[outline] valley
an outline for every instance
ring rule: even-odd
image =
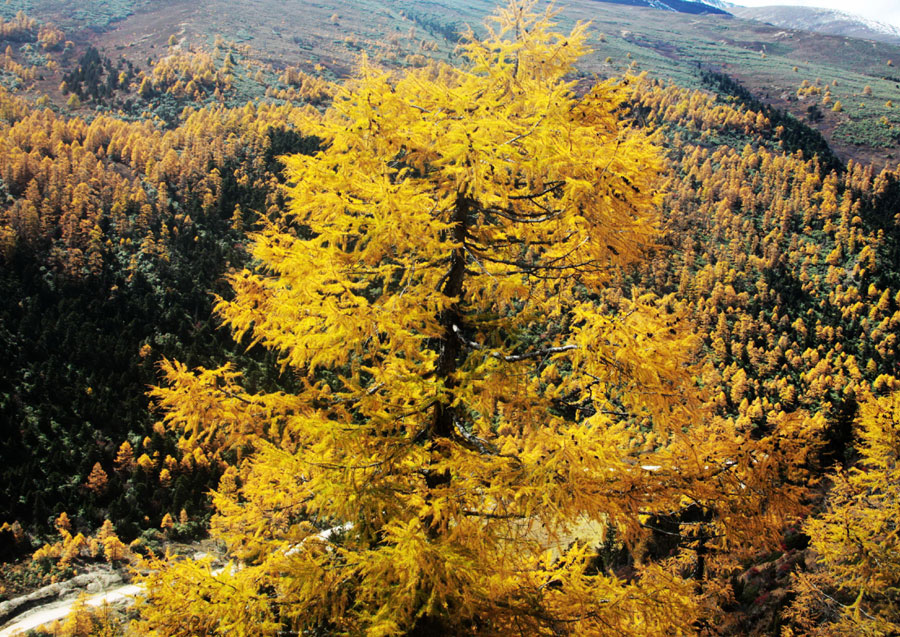
[[[587,0],[569,0],[548,23],[541,5],[512,3],[494,23],[484,21],[499,8],[486,0],[276,2],[268,0],[107,0],[92,2],[9,0],[0,7],[0,560],[0,603],[96,570],[121,572],[145,593],[131,610],[111,613],[84,606],[42,629],[59,635],[247,633],[508,634],[832,634],[897,630],[896,570],[897,420],[900,410],[900,45],[772,26],[719,13],[683,13]],[[191,559],[199,542],[235,566],[211,578],[209,564]]]

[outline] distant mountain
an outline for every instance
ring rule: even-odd
[[[845,12],[811,7],[789,6],[745,7],[733,6],[727,10],[737,17],[766,23],[785,28],[879,41],[894,44],[900,44],[900,30],[896,27]],[[714,3],[719,0],[709,0]]]
[[[696,14],[720,14],[727,15],[730,13],[717,5],[723,4],[718,0],[711,0],[708,2],[697,2],[689,0],[599,0],[606,3],[640,7],[651,8],[681,13]]]
[[[731,13],[731,9],[736,6],[735,4],[721,0],[701,0],[703,4],[705,4],[722,10],[727,13]]]

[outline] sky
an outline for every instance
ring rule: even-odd
[[[900,28],[900,0],[730,0],[736,4],[743,6],[801,5],[827,8],[842,11],[859,15],[895,26]]]

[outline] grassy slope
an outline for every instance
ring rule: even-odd
[[[735,77],[760,98],[805,119],[814,103],[825,117],[817,124],[840,156],[882,166],[900,155],[900,68],[886,65],[889,59],[900,65],[900,47],[889,44],[789,30],[725,16],[699,16],[610,4],[594,0],[568,0],[560,5],[563,28],[579,20],[592,21],[596,35],[595,52],[581,65],[585,73],[606,76],[618,74],[628,67],[688,87],[700,87],[698,65],[709,66]],[[67,0],[12,0],[0,7],[0,14],[8,17],[20,8],[39,18],[52,20],[98,45],[111,59],[123,56],[145,68],[148,59],[163,56],[167,39],[173,34],[186,46],[211,47],[215,34],[248,47],[250,56],[278,68],[293,64],[331,79],[348,76],[361,52],[392,66],[404,66],[417,54],[448,59],[453,57],[453,32],[470,25],[478,31],[497,3],[492,0],[359,0],[349,3],[327,0],[312,2],[264,0],[209,0],[201,4],[184,0],[100,0],[86,4]],[[836,113],[821,102],[822,94],[798,98],[797,90],[804,81],[831,87],[831,99],[841,101],[844,112]],[[862,94],[865,86],[871,86],[871,95]],[[893,109],[885,105],[890,99],[897,103]]]

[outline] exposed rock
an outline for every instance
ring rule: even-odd
[[[98,570],[83,574],[62,582],[54,583],[22,596],[0,603],[0,627],[15,617],[33,608],[73,594],[83,589],[92,592],[99,591],[122,582],[123,578],[120,573],[110,570]]]

